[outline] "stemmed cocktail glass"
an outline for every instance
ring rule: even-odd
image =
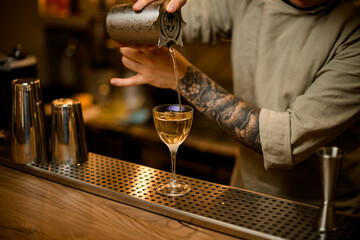
[[[161,105],[153,108],[153,117],[156,130],[161,139],[168,147],[170,151],[171,159],[171,177],[170,182],[162,185],[158,186],[157,191],[159,193],[166,196],[181,196],[189,192],[191,188],[189,185],[177,182],[176,177],[175,168],[176,170],[176,156],[178,148],[188,135],[191,128],[193,117],[193,108],[186,105],[168,104],[166,105]]]

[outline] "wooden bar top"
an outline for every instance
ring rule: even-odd
[[[228,240],[237,238],[194,225],[140,209],[79,190],[25,173],[0,165],[0,239],[101,239],[105,240],[112,239],[140,239],[157,239],[217,239]]]

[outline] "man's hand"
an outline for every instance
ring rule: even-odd
[[[187,0],[170,0],[166,8],[166,11],[170,13],[173,13],[181,8],[185,4]],[[151,2],[155,1],[153,0],[139,0],[133,5],[133,9],[136,11],[141,11],[145,6]]]
[[[136,75],[128,78],[114,78],[110,80],[111,84],[119,87],[139,85],[142,84],[148,84],[160,88],[166,88],[176,90],[176,82],[173,64],[170,54],[169,49],[165,47],[159,49],[157,46],[130,44],[119,43],[122,56],[122,61],[125,67],[137,73]],[[176,50],[176,58],[179,76],[180,79],[184,77],[187,68],[192,65]]]

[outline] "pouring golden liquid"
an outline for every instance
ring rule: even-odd
[[[169,50],[170,54],[172,58],[174,69],[175,76],[176,80],[177,87],[178,99],[179,104],[180,112],[182,112],[181,97],[180,93],[179,80],[178,72],[177,67],[175,51],[173,47],[171,46],[170,45]]]

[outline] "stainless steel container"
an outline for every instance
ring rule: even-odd
[[[85,129],[80,100],[69,98],[61,98],[53,101],[52,104],[52,112],[51,116],[52,120],[51,135],[51,159],[54,163],[61,164],[77,165],[88,160],[88,154],[86,142]]]
[[[0,54],[0,110],[1,114],[0,121],[0,139],[6,139],[6,141],[10,139],[11,131],[11,121],[12,89],[11,91],[13,79],[26,78],[37,78],[37,61],[36,57],[23,53],[21,45],[17,45],[9,56]]]
[[[11,144],[12,162],[19,164],[28,164],[34,162],[34,161],[39,162],[47,160],[48,156],[48,139],[44,109],[40,84],[40,79],[26,78],[24,79],[17,79],[12,82],[12,108],[11,131]]]
[[[182,30],[186,23],[182,19],[180,9],[174,13],[169,13],[165,11],[164,1],[156,1],[149,4],[140,12],[137,12],[132,9],[133,4],[122,4],[116,5],[109,10],[106,20],[106,28],[109,35],[112,39],[118,42],[127,43],[157,45],[159,47],[166,46],[170,46],[174,44],[182,46],[183,45],[182,38]]]
[[[317,218],[315,224],[319,232],[323,233],[337,230],[339,226],[336,217],[336,211],[334,203],[335,199],[335,194],[337,185],[339,178],[341,167],[342,160],[344,156],[345,152],[341,149],[337,147],[322,147],[317,150],[317,154],[321,162],[321,172],[323,192],[323,201],[318,212]]]

